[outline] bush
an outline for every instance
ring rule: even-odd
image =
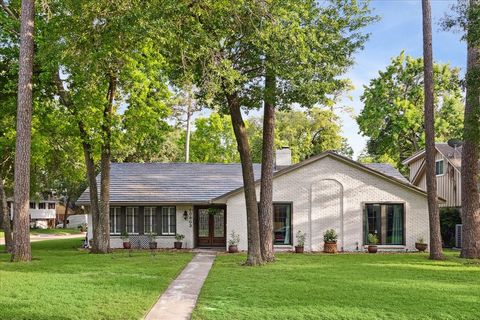
[[[338,235],[334,229],[328,229],[324,234],[324,242],[337,242]]]
[[[303,231],[299,230],[296,235],[297,242],[297,246],[300,247],[304,247],[305,242],[307,234],[302,232]]]
[[[449,207],[451,208],[440,208],[440,220],[441,234],[443,246],[448,247],[455,247],[455,224],[461,224],[460,209],[456,208]]]
[[[232,230],[229,241],[228,242],[229,246],[237,246],[239,244],[240,240],[240,235],[235,233],[235,232],[236,231]]]
[[[379,240],[377,236],[377,235],[370,233],[368,236],[367,241],[368,239],[368,244],[373,245],[374,245],[378,244]]]
[[[177,234],[176,233],[175,238],[177,241],[181,241],[186,237],[182,234]]]

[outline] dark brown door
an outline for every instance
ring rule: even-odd
[[[197,225],[197,245],[200,247],[226,246],[226,235],[225,237],[226,227],[225,223],[226,219],[226,215],[225,208],[221,207],[196,207]]]

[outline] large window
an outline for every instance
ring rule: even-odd
[[[39,205],[39,207],[37,208],[42,209],[46,209],[46,203],[40,202]]]
[[[442,160],[437,160],[435,163],[435,171],[437,176],[443,175],[444,173],[444,161]]]
[[[109,221],[110,225],[110,234],[120,234],[120,212],[121,212],[120,208],[116,207],[112,207],[111,209],[110,207],[110,217]]]
[[[136,207],[127,207],[126,210],[126,229],[127,233],[131,234],[135,234],[138,233],[138,208]]]
[[[30,202],[29,204],[29,208],[32,209],[36,209],[36,203],[34,202]]]
[[[175,207],[162,207],[161,213],[162,219],[162,235],[175,235],[176,233],[176,212]]]
[[[369,233],[377,235],[380,244],[385,245],[404,245],[404,204],[366,204],[365,207],[364,230],[364,244],[368,244],[367,238]]]
[[[273,207],[274,211],[274,219],[273,223],[274,231],[274,244],[279,245],[291,245],[292,243],[291,227],[292,221],[292,215],[291,204],[287,203],[274,203]]]
[[[55,209],[55,203],[48,203],[48,209]]]
[[[156,213],[155,215],[156,208],[154,207],[145,207],[144,212],[144,232],[145,234],[152,233],[156,233]]]

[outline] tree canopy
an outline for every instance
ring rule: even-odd
[[[387,161],[401,168],[401,161],[425,147],[423,108],[424,95],[423,86],[423,59],[410,57],[403,52],[392,60],[391,64],[367,85],[361,98],[364,107],[357,119],[361,134],[368,137],[367,146],[367,152],[370,158],[375,161]],[[463,117],[462,90],[460,82],[459,69],[451,67],[447,64],[434,63],[434,84],[435,130],[437,141],[447,141],[448,139],[461,137],[463,128]]]

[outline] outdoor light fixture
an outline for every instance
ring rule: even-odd
[[[188,219],[188,212],[185,210],[183,214],[183,217],[186,222]]]

